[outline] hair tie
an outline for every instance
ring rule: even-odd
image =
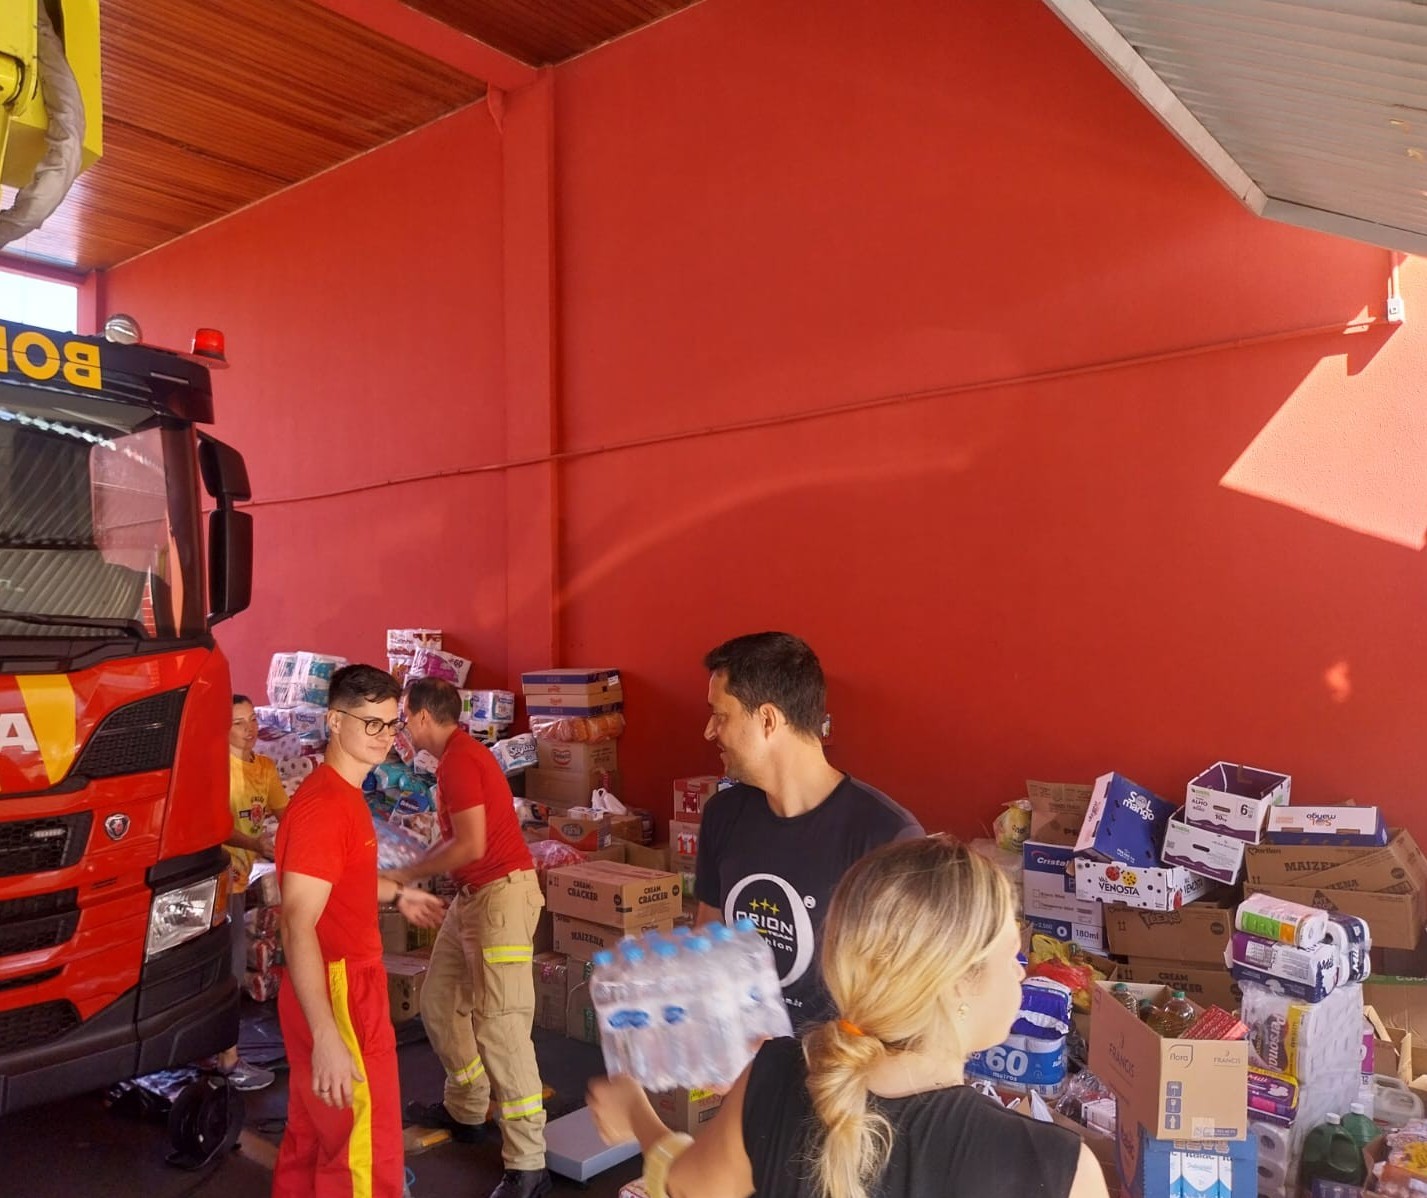
[[[864,1037],[866,1034],[862,1029],[853,1023],[845,1019],[840,1019],[837,1021],[840,1029],[848,1035],[855,1037]]]

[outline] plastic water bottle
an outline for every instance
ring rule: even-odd
[[[751,1058],[738,1002],[739,980],[715,951],[713,939],[695,934],[685,940],[690,979],[697,994],[697,1030],[692,1038],[687,1086],[730,1085]]]
[[[792,1025],[782,996],[782,986],[772,952],[751,920],[743,917],[735,922],[733,931],[747,968],[746,978],[751,992],[756,992],[756,999],[761,1015],[754,1033],[757,1038],[788,1036],[792,1035]]]
[[[629,1029],[614,1020],[614,1013],[623,1009],[624,999],[623,980],[613,952],[601,949],[593,955],[593,970],[590,981],[591,999],[599,1018],[600,1040],[607,1074],[620,1075],[630,1073],[629,1055],[627,1043]]]
[[[650,936],[654,964],[659,984],[659,1000],[657,1029],[665,1071],[670,1086],[701,1084],[686,1080],[697,1070],[700,1038],[696,1022],[697,1012],[694,1008],[698,993],[685,960],[687,956],[673,940]],[[657,1090],[670,1087],[651,1086]]]
[[[1305,1190],[1311,1190],[1314,1182],[1319,1179],[1351,1185],[1360,1185],[1365,1177],[1365,1166],[1360,1148],[1352,1135],[1343,1127],[1338,1113],[1328,1113],[1325,1122],[1312,1130],[1305,1141],[1300,1169],[1300,1183]]]
[[[600,1020],[602,1040],[607,1029],[615,1031],[623,1042],[624,1071],[649,1088],[657,1090],[669,1088],[665,1075],[660,1029],[656,1020],[659,1002],[657,981],[649,967],[646,952],[637,942],[626,941],[619,944],[621,963],[616,967],[616,999],[603,1011],[596,1007]],[[595,999],[594,977],[592,973],[591,1000]]]

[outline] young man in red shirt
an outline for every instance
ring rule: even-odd
[[[545,1164],[543,1088],[530,1035],[535,1003],[532,938],[544,903],[529,850],[521,834],[509,784],[490,752],[458,727],[462,700],[449,681],[422,678],[409,686],[403,703],[407,735],[413,747],[439,757],[437,801],[443,841],[418,863],[383,875],[404,884],[448,872],[461,888],[437,934],[422,991],[422,1018],[426,1034],[447,1072],[443,1104],[418,1111],[421,1121],[451,1127],[459,1139],[473,1139],[486,1116],[493,1085],[499,1101],[504,1176],[490,1198],[541,1198],[552,1187]]]
[[[365,664],[341,668],[332,677],[327,718],[330,736],[324,762],[296,791],[277,835],[276,856],[282,900],[281,927],[288,977],[278,996],[279,1017],[290,1068],[288,1120],[274,1173],[273,1198],[402,1198],[405,1174],[395,1038],[390,1016],[377,913],[379,902],[394,903],[412,925],[436,927],[444,916],[444,903],[433,895],[378,877],[375,826],[360,789],[369,770],[387,757],[399,722],[399,686],[389,674]]]

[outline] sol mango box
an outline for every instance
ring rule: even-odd
[[[1143,787],[1116,773],[1108,773],[1096,779],[1079,837],[1074,846],[1076,853],[1092,853],[1106,861],[1137,867],[1157,866],[1166,824],[1176,807]]]
[[[1120,1099],[1121,1118],[1128,1117],[1144,1125],[1155,1139],[1244,1140],[1247,1134],[1248,1043],[1244,1041],[1202,1041],[1162,1038],[1112,996],[1110,982],[1097,982],[1091,996],[1090,1067]],[[1125,983],[1135,999],[1165,1000],[1170,992],[1163,986]]]
[[[595,861],[553,869],[547,873],[546,902],[552,913],[631,931],[647,927],[656,921],[672,919],[682,911],[683,890],[679,877],[673,873],[613,862]]]

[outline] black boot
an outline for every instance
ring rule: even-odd
[[[415,1101],[408,1103],[404,1111],[404,1123],[408,1125],[414,1124],[422,1127],[446,1129],[454,1141],[468,1144],[482,1142],[491,1128],[490,1124],[473,1125],[460,1122],[453,1117],[442,1102],[427,1104]]]
[[[506,1169],[500,1183],[491,1194],[489,1198],[541,1198],[550,1192],[552,1185],[548,1169],[520,1170]]]

